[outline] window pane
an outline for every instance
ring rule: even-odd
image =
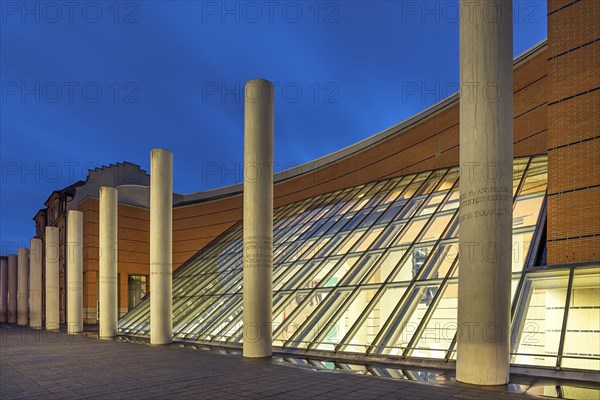
[[[568,271],[557,271],[526,278],[520,303],[524,310],[524,318],[520,320],[517,315],[517,323],[521,323],[516,335],[513,329],[513,341],[516,345],[512,363],[541,366],[552,366],[556,364],[563,319],[568,279]]]
[[[369,303],[369,312],[344,342],[340,350],[343,351],[364,353],[386,321],[406,289],[406,286],[397,286],[393,287],[389,286],[384,288],[379,297]]]
[[[575,270],[569,308],[563,356],[562,367],[600,371],[600,271],[595,267],[593,270]]]

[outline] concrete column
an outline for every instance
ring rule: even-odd
[[[243,243],[243,357],[270,357],[272,353],[272,252],[273,230],[273,170],[274,116],[273,85],[267,80],[255,79],[247,82],[245,88],[244,147]]]
[[[150,304],[151,344],[166,344],[172,342],[172,170],[173,156],[171,152],[161,149],[152,149],[151,154],[150,215]]]
[[[506,384],[509,379],[509,363],[512,215],[512,167],[513,163],[512,114],[512,0],[461,0],[460,33],[460,71],[461,87],[460,110],[460,225],[459,238],[460,242],[457,357],[456,378],[461,382],[482,385]]]
[[[45,296],[45,317],[46,315],[45,324],[47,330],[60,330],[59,301],[59,228],[47,226],[45,229],[45,285],[46,292]]]
[[[99,192],[99,242],[100,250],[99,269],[99,301],[100,303],[99,338],[111,338],[116,337],[118,316],[118,253],[117,246],[118,240],[117,236],[118,232],[118,193],[117,189],[110,187],[100,187]]]
[[[8,320],[8,264],[6,259],[0,259],[0,323],[6,323]]]
[[[28,290],[29,280],[29,253],[27,248],[18,248],[18,280],[17,303],[18,325],[28,325],[29,317],[28,318],[29,298]]]
[[[69,210],[67,214],[67,331],[71,334],[79,333],[83,332],[83,234],[83,212],[75,210]]]
[[[30,320],[30,327],[37,329],[41,329],[42,325],[42,258],[43,254],[42,249],[42,239],[31,238],[30,243],[30,255],[29,259],[30,265],[29,288]]]
[[[18,280],[17,282],[18,268],[17,255],[9,255],[8,258],[8,323],[17,323],[17,302]]]

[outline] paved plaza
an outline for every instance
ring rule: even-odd
[[[142,399],[156,398],[237,399],[454,399],[540,398],[525,395],[526,387],[520,393],[507,393],[508,388],[496,388],[478,389],[454,382],[442,384],[424,383],[339,372],[329,372],[289,365],[282,362],[282,358],[250,360],[242,358],[239,353],[213,350],[196,350],[177,345],[156,346],[118,341],[102,341],[95,338],[95,333],[80,335],[70,335],[4,325],[0,329],[0,399],[30,398],[35,399],[65,398]]]

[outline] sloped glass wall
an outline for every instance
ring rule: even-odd
[[[448,168],[386,179],[325,194],[281,207],[274,211],[273,326],[273,345],[288,348],[445,359],[453,358],[457,308],[459,172],[457,168]],[[173,326],[175,339],[239,343],[242,339],[242,224],[238,223],[178,269],[173,276]],[[513,345],[514,362],[532,364],[532,354],[537,351],[558,352],[553,334],[559,315],[540,315],[544,304],[566,301],[564,276],[550,279],[561,288],[549,289],[541,277],[524,275],[523,268],[545,196],[547,179],[547,156],[517,158],[514,163],[513,260],[513,296],[519,289],[518,328],[524,332],[530,322],[546,318],[548,326],[537,329],[549,331],[546,344],[530,347],[525,333]],[[119,322],[119,333],[141,336],[149,335],[149,301],[148,296]],[[586,336],[573,327],[585,318],[587,307],[570,314],[571,328],[566,336],[598,338],[598,330]],[[588,297],[580,303],[598,305],[597,292],[581,290]],[[590,365],[577,358],[565,358],[564,362],[574,367]],[[565,357],[583,352],[580,348],[566,346],[563,350]],[[560,309],[551,307],[551,313],[560,314]],[[552,362],[541,360],[537,364],[545,365]]]

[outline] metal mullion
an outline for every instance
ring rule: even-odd
[[[456,344],[457,340],[457,337],[458,329],[454,336],[444,358],[444,361],[447,362],[451,359],[452,353]]]
[[[237,294],[232,294],[229,298],[217,307],[211,312],[209,314],[202,323],[197,326],[194,331],[186,335],[195,334],[193,335],[199,336],[203,335],[215,325],[219,323],[231,313],[221,313],[222,308],[225,306],[232,311],[236,311],[238,305],[242,300],[241,295]],[[209,307],[215,302],[213,302],[206,305]],[[217,296],[219,298],[223,296]]]
[[[384,325],[367,351],[368,354],[373,351],[374,344],[381,340],[381,337],[388,331],[393,320],[398,316],[400,311],[406,302],[411,300],[407,298],[412,295],[413,289],[417,286],[417,282],[421,282],[426,281],[419,279],[427,272],[431,272],[439,260],[432,260],[436,253],[440,248],[440,242],[438,241],[432,246],[432,250],[423,264],[423,266],[411,282],[402,296],[401,300],[390,314]],[[453,268],[455,265],[453,260],[453,263],[449,269],[446,276],[452,276],[448,273],[454,272]],[[380,348],[389,346],[376,346]],[[406,254],[410,254],[409,250]],[[444,278],[436,278],[440,280]],[[405,316],[402,317],[404,320]]]
[[[201,290],[205,288],[210,283],[215,279],[219,278],[223,280],[230,276],[232,272],[236,270],[235,267],[224,270],[220,272],[215,272],[204,274],[197,274],[204,277],[197,282],[192,289],[189,295],[185,296],[179,296],[182,297],[186,297],[193,296]],[[238,256],[234,256],[228,265],[233,265],[238,258]]]
[[[379,288],[376,293],[360,315],[356,321],[333,351],[337,352],[341,346],[343,346],[347,340],[355,334],[357,329],[360,327],[377,302],[383,294],[386,288],[388,279],[381,283]],[[414,243],[409,245],[396,265],[389,274],[388,277],[396,274],[406,260],[409,255]],[[384,252],[381,257],[385,257],[387,253],[392,251],[391,247]],[[407,291],[410,287],[410,282],[407,286]]]
[[[240,296],[228,311],[229,312],[224,313],[209,327],[201,334],[197,332],[197,337],[205,336],[203,337],[210,336],[210,342],[215,341],[220,342],[225,341],[216,339],[217,338],[224,339],[224,334],[232,325],[236,323],[238,316],[243,314],[243,310],[241,308],[241,304],[243,301],[242,297]],[[217,329],[218,325],[223,323],[224,319],[230,317],[232,319],[224,324],[223,328]],[[213,329],[217,331],[213,334],[209,334],[208,332]]]
[[[302,253],[302,257],[303,256],[313,249],[316,246],[317,242],[316,240],[311,246]],[[319,268],[323,264],[328,260],[326,255],[321,262],[317,264],[313,271]],[[326,232],[325,232],[319,237],[323,238],[327,236],[329,232],[335,225],[334,223],[332,226],[328,228]],[[293,261],[289,268],[292,268],[295,263],[301,260],[299,257],[297,260]],[[292,280],[297,274],[302,271],[298,271],[297,273],[290,277],[286,283]],[[345,242],[345,238],[336,246],[333,248],[338,249],[341,244]],[[340,233],[344,226],[349,223],[350,220],[347,220],[339,231]],[[300,286],[306,282],[306,277],[300,284]],[[345,258],[342,256],[338,262]],[[314,273],[309,275],[310,277],[314,276]],[[334,234],[330,240],[336,235]],[[309,240],[312,236],[307,239],[305,239]],[[332,216],[328,219],[330,219],[334,216]]]
[[[536,224],[536,226],[532,238],[533,239],[528,250],[528,254],[525,260],[519,281],[516,289],[511,308],[511,321],[513,318],[516,310],[517,300],[519,298],[526,275],[528,269],[533,266],[541,238],[543,229],[545,229],[544,225],[546,217],[547,208],[547,197],[544,196]]]
[[[338,197],[343,197],[344,193],[340,191],[334,191],[336,192],[331,192],[326,195],[325,201],[318,205],[319,208],[314,210],[311,214],[308,220],[318,220],[324,217],[329,213],[330,209],[323,211],[324,208],[330,206],[335,203]],[[317,218],[318,215],[324,211],[324,213],[320,218]]]
[[[312,293],[312,291],[308,292],[308,289],[303,290],[302,289],[298,290],[289,291],[291,292],[285,301],[282,301],[281,303],[274,312],[275,315],[279,312],[293,300],[295,295],[299,292],[303,291],[307,291],[307,299]],[[234,333],[231,338],[226,341],[229,342],[238,335],[243,328],[243,324]],[[273,329],[272,336],[275,337],[279,329],[284,324],[282,324],[274,330]],[[291,314],[287,318],[287,319],[291,318],[295,311],[304,303],[304,299],[301,304],[293,310]]]
[[[306,217],[305,213],[309,213],[312,211],[306,211],[311,207],[318,202],[322,201],[322,197],[317,198],[310,198],[303,201],[299,202],[298,207],[295,208],[293,214],[280,229],[284,229],[291,225],[298,225],[298,221],[303,219]]]
[[[388,282],[390,277],[396,274],[399,268],[401,268],[408,254],[413,247],[415,242],[412,242],[407,248],[397,264],[392,270],[386,279],[381,283],[380,287],[374,296],[355,322],[350,329],[335,348],[334,351],[337,352],[342,345],[344,345],[345,341],[355,334],[357,329],[358,329],[368,314],[372,310],[371,303],[374,307],[375,302],[383,295],[384,287]],[[384,229],[384,231],[395,222],[395,218],[407,205],[413,197],[406,200],[406,202],[390,220]],[[399,197],[406,193],[406,190],[412,185],[419,174],[415,174],[411,181],[403,188],[402,193],[397,197]],[[431,176],[433,172],[430,172],[428,176],[421,182],[415,193],[416,194],[423,186]],[[395,246],[388,246],[387,248],[381,256],[380,259],[384,258]],[[407,222],[400,230],[396,236],[397,237],[405,232],[409,225]],[[438,207],[439,208],[443,203],[442,201]],[[423,233],[420,231],[419,235]],[[428,255],[428,260],[430,256]]]
[[[329,256],[324,256],[322,261],[319,265],[319,267],[322,263],[326,262],[328,257],[330,257],[333,252],[337,250],[348,240],[349,233],[346,238],[336,245],[329,254]],[[303,256],[309,251],[310,251],[315,247],[317,242],[316,241],[301,255]],[[341,233],[344,227],[349,223],[351,219],[348,219],[336,233]],[[323,237],[328,236],[329,231],[337,224],[334,224],[323,234],[320,236]],[[364,218],[366,218],[374,209],[373,207],[367,214]],[[364,195],[367,195],[374,188],[372,188]],[[340,260],[345,259],[344,255],[342,255]],[[332,236],[332,240],[335,235],[335,232]],[[333,257],[337,255],[333,255]],[[292,279],[293,277],[289,278]],[[301,282],[304,283],[305,281]]]
[[[377,224],[378,221],[382,218],[385,213],[391,206],[395,202],[390,202],[380,216],[375,220],[371,226],[366,227],[363,233],[359,239],[352,246],[347,253],[348,254],[355,252],[355,250],[362,242],[367,236],[367,232],[371,231]],[[370,209],[372,210],[364,216],[363,221],[369,217],[376,209],[377,205],[381,202],[382,199]],[[398,196],[401,196],[414,180],[417,175],[416,175],[407,186],[403,188],[402,193]],[[350,234],[339,244],[341,245],[345,244],[350,238]],[[381,230],[380,235],[384,232],[387,227],[392,223],[393,219]],[[368,252],[379,236],[378,236],[364,253]],[[419,188],[428,180],[431,175],[429,175],[422,183]],[[355,232],[360,231],[360,227],[358,227],[352,231]],[[399,185],[400,181],[393,187],[390,191]],[[397,212],[400,212],[404,207],[403,207]],[[407,202],[405,205],[409,203]]]
[[[363,289],[368,290],[375,290],[375,288],[371,289],[364,289],[367,285],[366,282],[371,279],[374,273],[388,252],[388,248],[382,252],[382,253],[376,262],[374,262],[370,270],[355,287],[354,289],[347,299],[342,303],[338,309],[329,320],[329,322],[322,328],[308,347],[309,351],[318,345],[326,334],[331,326],[331,322],[336,320],[344,313],[346,309],[356,297]],[[377,290],[383,285],[378,283],[379,288]]]
[[[412,200],[419,196],[425,196],[422,203],[417,207],[410,217],[401,219],[401,221],[406,219],[406,227],[411,222],[417,218],[417,214],[421,212],[430,198],[435,192],[435,190],[441,182],[446,176],[450,170],[448,168],[445,173],[438,179],[438,181],[430,193],[423,195],[417,193],[422,189],[424,184],[430,179],[433,174],[432,172],[423,182],[415,192],[415,193],[398,212],[395,217],[399,215],[405,207]],[[415,238],[415,242],[422,235],[424,231],[422,229]],[[436,213],[439,208],[443,203],[443,200],[433,213],[429,214],[430,217]],[[449,190],[444,199],[444,201],[450,192]],[[459,180],[457,179],[454,184]],[[394,218],[390,222],[394,221]]]
[[[190,277],[184,280],[188,285],[191,288],[189,289],[191,293],[195,293],[197,291],[199,286],[205,285],[208,280],[216,274],[212,273],[210,274],[200,274],[195,277]],[[177,291],[174,288],[172,296],[173,298],[188,297],[190,296],[190,294],[184,295],[178,295],[176,292],[182,291],[181,286],[185,283],[183,282],[177,286]]]
[[[283,230],[290,225],[292,221],[297,215],[301,211],[299,211],[306,203],[310,203],[310,199],[306,199],[296,203],[292,203],[289,210],[279,218],[283,221],[277,226],[276,230]]]
[[[298,210],[311,199],[305,199],[295,202],[289,203],[285,205],[274,208],[274,219],[281,220],[287,218],[289,219],[281,223],[287,223],[294,214]]]
[[[191,273],[181,274],[173,279],[176,281],[176,282],[173,288],[175,290],[179,288],[181,284],[178,282],[184,282],[184,279],[196,277],[200,275],[218,274],[222,272],[228,270],[225,268],[220,271],[217,268],[209,272],[201,271],[196,271],[196,273]],[[234,252],[226,255],[222,261],[221,261],[224,266],[229,266],[236,257],[237,256]],[[204,259],[197,265],[200,267],[207,267],[207,261],[214,261],[215,267],[217,264],[217,257],[212,257],[209,259]]]
[[[437,215],[442,205],[446,202],[457,183],[459,179],[457,179],[440,202],[434,211],[431,213],[429,218],[423,229],[428,228],[433,221],[433,217]],[[425,200],[413,214],[414,217],[424,208],[427,202],[435,192],[435,189],[437,189],[449,172],[451,170],[447,170],[446,172],[440,179],[432,191]],[[393,221],[393,218],[384,228],[380,233],[376,239],[374,240],[366,251],[370,251],[372,247],[379,237],[382,235],[386,228],[390,226]],[[424,232],[422,229],[416,237],[414,242],[417,242],[420,237]],[[361,244],[361,239],[355,244],[351,250],[353,250]],[[415,219],[415,217],[410,218],[410,222]],[[376,226],[377,222],[376,220],[372,227]],[[439,236],[438,243],[441,238],[443,236]],[[452,216],[449,223],[449,225],[452,221]],[[383,215],[383,212],[380,217],[380,219]],[[404,230],[404,228],[400,231]]]
[[[427,178],[425,179],[424,184],[437,174],[435,173],[441,173],[440,175],[434,183],[433,187],[429,193],[423,193],[420,191],[425,190],[423,185],[416,191],[413,197],[420,196],[425,196],[427,201],[434,192],[435,194],[435,189],[437,189],[444,178],[448,175],[452,168],[446,168],[442,174],[441,171],[443,169],[431,171]],[[420,211],[420,209],[414,212]]]
[[[306,219],[314,210],[311,210],[305,215],[300,214],[295,222],[290,221],[290,225],[292,225],[288,231],[279,238],[278,239],[285,243],[289,238],[303,226]],[[306,206],[309,207],[317,206],[323,203],[324,199],[323,196],[317,200],[312,201]]]
[[[437,292],[425,313],[423,317],[402,355],[402,358],[405,358],[412,354],[414,345],[421,337],[427,324],[428,324],[434,312],[448,285],[448,282],[455,270],[458,263],[458,254],[454,260],[451,267],[449,269],[447,274],[440,284]]]
[[[228,270],[224,276],[220,277],[220,281],[224,282],[222,290],[229,288],[234,285],[238,280],[234,281],[236,275],[241,275],[242,270],[240,269],[235,268]],[[198,296],[199,291],[207,289],[210,283],[214,282],[214,280],[210,280],[210,274],[206,279],[201,282],[190,295],[184,297],[191,297]],[[208,289],[204,295],[216,294],[218,293],[211,292],[215,286]],[[226,293],[224,290],[222,293]]]
[[[564,343],[565,339],[568,320],[568,316],[570,307],[570,301],[572,293],[573,282],[574,278],[574,267],[571,267],[569,273],[569,278],[566,297],[565,302],[565,306],[562,325],[561,333],[558,352],[557,357],[556,366],[557,370],[561,368],[564,350]]]
[[[413,278],[407,288],[402,297],[376,336],[373,342],[367,350],[367,354],[371,353],[375,343],[379,341],[384,332],[389,328],[388,324],[390,324],[395,315],[399,310],[401,306],[419,278],[422,275],[425,268],[422,267]],[[450,222],[442,232],[439,239],[435,243],[423,264],[423,267],[430,262],[436,249],[437,249],[442,238],[448,230],[451,224]],[[390,282],[390,278],[397,273],[399,268],[402,268],[402,264],[399,263],[389,275],[386,279],[382,288]],[[402,260],[406,257],[415,246],[416,241],[411,243],[403,257]],[[426,223],[417,236],[418,237],[422,236],[424,230],[428,228],[428,224]],[[454,212],[458,214],[458,207]],[[436,214],[434,213],[429,217],[431,218]],[[444,203],[440,203],[440,205]]]
[[[335,264],[323,278],[320,282],[327,282],[339,267],[339,265],[349,258],[349,255],[342,255],[338,261]],[[310,291],[304,300],[292,312],[288,317],[289,318],[295,317],[296,314],[301,311],[305,307],[303,305],[307,298],[313,295],[314,292],[318,289],[323,289],[318,285],[313,288],[309,288]],[[298,289],[301,287],[309,280],[314,276],[314,272],[318,270],[321,265],[328,261],[326,256],[318,265],[317,267],[313,268],[313,273],[306,276],[301,282],[298,288],[289,290],[297,291],[303,289]],[[277,331],[273,332],[273,336],[278,333],[279,327]],[[362,259],[361,255],[356,262],[357,263]],[[302,329],[301,325],[298,329]],[[333,290],[333,288],[330,289]]]
[[[321,196],[309,205],[310,211],[307,211],[306,215],[302,216],[301,220],[296,222],[296,225],[303,225],[308,222],[309,222],[312,217],[321,210],[318,208],[328,204],[328,200],[335,196],[335,191]]]
[[[533,158],[534,157],[529,157],[528,161],[522,175],[517,188],[513,197],[513,211],[516,204],[516,201],[519,195],[523,185],[526,179],[528,170]],[[526,269],[524,266],[522,273],[515,295],[511,309],[511,318],[513,317],[516,310],[516,305],[521,293],[522,288],[524,279],[526,273]],[[455,333],[454,337],[447,351],[444,359],[446,362],[450,360],[453,351],[457,341],[457,333]]]
[[[529,157],[528,161],[527,162],[523,171],[523,173],[515,191],[515,193],[513,199],[513,209],[517,198],[519,195],[525,182],[527,175],[527,173],[531,164],[533,157]],[[514,166],[514,162],[513,160],[513,164]]]
[[[455,188],[458,182],[458,177],[455,181],[438,205],[434,211],[428,215],[418,216],[418,215],[423,209],[435,192],[435,189],[437,189],[450,170],[447,170],[445,174],[441,177],[438,183],[413,214],[413,216],[408,220],[406,225],[408,226],[410,222],[417,220],[419,218],[425,219],[427,216],[427,221],[415,238],[414,243],[418,242],[422,236],[425,232],[431,225],[433,223],[434,217],[438,215],[439,211],[451,195],[452,190]],[[446,232],[449,226],[454,221],[452,216],[450,220],[436,241],[436,245],[437,245]],[[457,209],[453,214],[456,214]]]
[[[344,286],[340,285],[335,287],[330,291],[345,287],[355,287],[351,291],[347,299],[343,301],[338,309],[328,321],[333,321],[336,315],[340,313],[340,309],[343,312],[344,307],[350,299],[354,299],[355,295],[364,284],[364,282],[369,280],[372,276],[375,270],[385,251],[381,251],[378,259],[371,266],[368,271],[358,284],[352,285],[346,285]],[[303,329],[304,325],[309,322],[320,307],[316,307],[307,318],[305,321],[288,340],[284,343],[283,348],[297,335],[295,334],[299,332]],[[343,278],[356,268],[358,268],[361,261],[365,259],[367,255],[375,253],[366,252],[361,255],[351,269],[345,274]],[[315,337],[318,337],[329,325],[325,325]],[[342,257],[340,261],[346,259],[352,255],[348,254],[347,257]],[[332,270],[336,270],[335,266]],[[309,345],[310,348],[313,345]]]
[[[191,300],[193,304],[195,299],[197,301],[200,302],[196,304],[196,309],[199,310],[204,304],[206,302],[201,299],[204,297],[208,298],[213,297],[218,297],[214,295],[198,295],[200,296],[178,298],[177,305],[173,305],[172,309],[176,311],[179,308],[185,308],[185,303]],[[185,312],[187,311],[189,312],[191,307],[187,307],[186,309],[182,310],[179,314],[184,314],[179,318],[175,319],[174,317],[172,320],[173,324],[177,323],[178,324],[182,322],[191,317],[191,314]],[[224,297],[228,294],[223,294]]]
[[[316,258],[317,262],[310,269],[309,271],[302,271],[302,269],[298,270],[286,279],[279,290],[295,290],[299,288],[287,288],[290,283],[295,280],[299,280],[299,286],[306,282],[306,277],[304,278],[296,279],[300,274],[308,272],[311,279],[314,275],[314,272],[319,270],[320,265],[327,261],[325,258],[321,260],[317,259]],[[287,276],[287,273],[293,271],[294,267],[299,264],[303,263],[308,268],[307,264],[310,264],[312,260],[302,260],[300,261],[296,261],[290,264],[290,266],[286,269],[285,273],[280,275],[279,278],[284,279],[284,275]],[[280,283],[278,279],[277,284]]]
[[[301,343],[305,342],[304,340],[300,341],[295,339],[300,335],[304,329],[312,319],[316,317],[322,311],[330,295],[337,291],[343,294],[344,288],[349,288],[345,291],[349,292],[348,297],[352,296],[356,288],[352,289],[346,285],[346,287],[336,286],[331,289],[327,297],[321,301],[309,315],[298,329],[283,343],[282,347],[287,347],[290,343],[297,342]],[[342,301],[342,305],[338,309],[338,311],[345,302],[347,299]],[[326,323],[332,320],[331,316],[326,322]],[[333,313],[336,314],[336,312]]]
[[[308,253],[308,251],[314,248],[315,247],[318,240],[314,240],[316,241],[300,255],[298,259],[292,262],[294,262],[302,259],[300,257],[301,257]],[[313,238],[316,234],[318,230],[318,228],[316,231],[310,234],[307,238],[303,239],[302,238],[302,242],[305,242]],[[320,238],[326,237],[327,233],[326,231],[324,234],[320,235]],[[313,227],[317,221],[313,221],[310,228],[309,229]],[[328,221],[334,216],[330,216],[330,217],[325,220]],[[332,199],[333,200],[339,196],[334,196]]]
[[[234,226],[237,230],[239,222],[232,226],[216,237],[211,241],[213,245],[209,244],[181,265],[173,274],[173,278],[176,278],[180,275],[192,265],[196,261],[200,260],[208,253],[214,248],[214,244],[219,242],[218,241],[228,237],[235,231]]]
[[[416,237],[414,241],[410,244],[400,261],[390,273],[381,286],[380,291],[389,283],[389,279],[398,272],[398,268],[402,268],[405,258],[415,246],[419,239],[430,226],[434,219],[449,197],[459,181],[458,176],[453,184],[448,190],[446,194],[433,213],[429,214],[428,220]],[[434,193],[446,176],[450,173],[451,169],[447,169],[445,173],[441,176],[435,186],[429,194],[427,194],[425,199],[412,215],[413,215],[402,228],[396,237],[402,234],[409,226],[409,221],[415,220],[417,214],[424,208],[426,203]],[[391,318],[397,311],[398,306],[403,303],[405,295],[412,289],[413,283],[422,275],[423,267],[413,279],[407,288],[400,301],[390,315],[378,333],[373,342],[368,348],[367,353],[371,351],[373,344],[379,340],[381,334]],[[451,225],[458,212],[458,207],[454,212],[449,222],[446,226],[433,246],[431,252],[422,265],[427,265],[430,261],[432,256],[439,247],[441,241]],[[378,299],[379,290],[372,300]],[[423,182],[423,184],[430,178],[431,174]],[[346,336],[353,331],[354,325]],[[395,220],[393,218],[386,228]],[[343,344],[347,336],[339,344]],[[415,195],[419,192],[416,190]]]
[[[523,283],[522,294],[520,293],[519,298],[516,297],[514,302],[519,306],[515,308],[514,315],[511,314],[512,320],[510,343],[510,348],[511,354],[516,351],[522,334],[522,330],[526,320],[523,318],[530,305],[532,294],[531,290],[532,286],[532,280]],[[520,298],[523,295],[523,299]]]
[[[222,307],[230,306],[226,308],[231,308],[231,303],[235,303],[236,294],[228,294],[230,295],[207,296],[205,300],[201,302],[198,309],[202,304],[203,310],[197,313],[195,313],[185,322],[181,322],[185,324],[179,329],[180,334],[195,323],[196,323],[195,318],[207,309],[212,306],[220,300],[223,299],[223,303],[219,305],[214,307],[203,319],[203,321],[198,323],[196,329],[202,325],[209,326],[212,324],[211,317],[214,320],[215,315],[217,315],[217,320],[221,314]],[[184,334],[186,336],[193,334],[193,332]],[[213,301],[209,300],[213,299]]]
[[[283,263],[279,264],[279,262],[274,268],[273,273],[274,271],[273,280],[273,287],[274,287],[278,284],[280,279],[286,274],[290,267],[294,265],[297,262],[292,262],[288,263]],[[288,264],[287,266],[284,264]]]
[[[350,240],[350,233],[329,253],[330,255],[337,251]],[[345,255],[351,254],[353,249],[355,248],[364,236],[364,235],[369,229],[367,228],[363,234]],[[417,173],[411,181],[407,186],[403,188],[402,192],[399,197],[406,192],[408,188],[414,181],[418,175]],[[421,183],[417,191],[424,185],[426,181],[430,178],[431,174],[429,174]],[[367,218],[375,209],[374,206],[369,213],[363,217],[363,220]],[[396,215],[408,204],[408,200],[398,211]],[[343,228],[349,221],[349,219],[343,227],[337,232],[342,232]],[[386,228],[393,222],[393,217],[386,227]],[[386,210],[394,203],[390,202],[388,207]],[[383,217],[383,212],[382,214],[378,219]],[[359,229],[350,231],[355,232]],[[372,225],[372,226],[376,225],[376,222]]]
[[[335,287],[329,288],[329,291],[325,290],[328,288],[318,288],[320,289],[314,288],[310,289],[306,296],[302,301],[287,317],[287,321],[291,321],[287,324],[281,324],[273,333],[273,338],[279,335],[284,326],[286,327],[293,322],[294,318],[302,311],[307,307],[308,301],[318,290],[328,294],[327,296],[332,293]],[[298,331],[302,329],[306,323],[313,314],[315,310],[319,308],[319,306],[317,306],[295,331],[291,334],[290,338],[294,337]],[[289,343],[290,339],[286,339],[281,347],[285,347]],[[293,297],[296,294],[292,293],[289,297]],[[326,300],[323,298],[322,302]],[[289,305],[289,302],[285,303]]]
[[[240,312],[230,321],[221,329],[214,334],[213,337],[224,337],[224,333],[230,329],[237,321],[237,317],[239,314],[243,314],[243,312]],[[235,337],[239,330],[243,328],[243,320],[240,328],[238,328],[230,338],[225,339],[225,343],[226,342],[230,341],[231,338]],[[235,303],[243,303],[243,294],[242,297]],[[211,341],[213,340],[212,338]]]
[[[314,294],[317,289],[324,289],[318,286],[314,286],[316,287],[306,289],[310,290],[306,297],[290,314],[287,318],[290,319],[294,318],[300,311],[304,309],[306,300],[307,299]],[[289,289],[295,292],[303,289],[299,289],[303,285],[314,276],[314,271],[317,271],[319,268],[327,259],[325,259],[315,267],[312,274],[307,275],[305,279],[301,281],[298,288],[294,289]],[[326,282],[337,269],[338,265],[346,260],[347,257],[341,257],[322,280],[321,282],[325,281]],[[273,333],[273,337],[279,334],[280,328],[285,325],[281,324]],[[297,328],[300,329],[301,327]],[[334,289],[330,288],[332,290]]]
[[[148,313],[145,313],[140,316],[142,317],[138,319],[135,323],[131,330],[133,331],[132,334],[136,334],[140,332],[144,334],[148,333],[149,332],[149,328],[142,329],[142,328],[138,327],[147,320],[149,325],[150,320],[149,305],[149,301],[148,304]]]
[[[218,315],[213,314],[209,317],[213,320],[205,323],[205,328],[201,332],[197,331],[195,334],[198,336],[206,336],[207,332],[215,328],[215,327],[223,322],[223,320],[234,313],[243,312],[240,310],[238,310],[239,303],[243,301],[242,295],[238,294],[233,294],[229,300],[232,301],[228,308],[228,312],[219,313]]]
[[[124,325],[120,326],[118,329],[125,331],[125,330],[129,330],[130,328],[135,322],[139,315],[143,315],[146,311],[143,306],[142,302],[140,302],[136,307],[121,318],[122,321],[127,315],[129,320],[125,321]]]
[[[228,294],[224,294],[222,295],[206,295],[198,296],[194,298],[197,301],[194,301],[196,307],[193,309],[188,308],[184,311],[188,311],[181,318],[177,320],[173,319],[173,334],[180,334],[187,327],[194,323],[194,319],[201,314],[212,304],[213,304],[220,299],[226,297],[226,301],[234,295]],[[175,325],[182,325],[176,332],[175,330]],[[208,315],[214,314],[215,310],[213,309]]]

